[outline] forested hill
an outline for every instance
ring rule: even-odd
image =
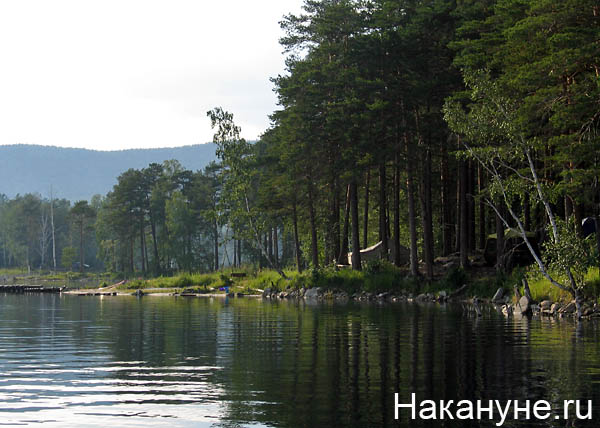
[[[14,145],[0,146],[0,192],[12,198],[17,194],[38,193],[48,198],[51,186],[55,197],[62,198],[72,201],[84,199],[88,200],[95,194],[106,195],[117,181],[117,177],[129,168],[140,169],[153,162],[160,163],[166,160],[177,159],[187,170],[200,170],[215,158],[215,146],[211,143],[171,148],[147,149],[136,149],[116,151],[101,151],[73,148],[66,148],[32,145]]]

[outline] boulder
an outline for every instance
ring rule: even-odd
[[[449,270],[458,266],[458,264],[452,261],[449,262],[444,264],[443,267],[444,269]]]
[[[525,315],[531,312],[531,306],[530,308],[531,303],[530,299],[526,296],[522,296],[519,300],[516,310],[520,312],[520,314]]]
[[[577,309],[576,304],[574,301],[571,301],[571,302],[559,310],[560,313],[571,314],[575,313]]]
[[[311,299],[315,299],[320,297],[321,295],[321,288],[319,287],[315,287],[313,288],[307,289],[305,293],[304,294],[304,298]]]
[[[342,291],[339,291],[335,296],[336,300],[337,299],[345,300],[348,299],[348,294],[346,292]]]
[[[553,303],[550,308],[550,312],[551,314],[555,314],[555,313],[559,312],[562,307],[562,306],[560,303],[556,302],[557,303]]]
[[[552,304],[552,302],[548,300],[542,300],[544,301],[540,302],[540,309],[543,310],[548,310],[551,308]]]

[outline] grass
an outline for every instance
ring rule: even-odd
[[[28,273],[27,269],[23,268],[2,268],[4,269],[0,269],[0,276],[11,276],[27,274]]]
[[[229,286],[231,292],[242,292],[248,294],[258,294],[269,287],[280,291],[289,288],[305,288],[320,287],[326,290],[338,289],[343,290],[350,294],[361,291],[372,292],[397,291],[401,290],[415,294],[422,293],[437,293],[443,290],[451,292],[466,283],[470,284],[465,296],[492,297],[498,288],[502,287],[507,292],[512,293],[513,287],[521,284],[521,278],[526,274],[533,299],[540,301],[546,299],[554,301],[564,301],[572,299],[570,295],[553,286],[533,269],[529,272],[523,269],[515,270],[510,274],[480,276],[482,271],[465,271],[459,268],[450,269],[443,278],[429,283],[421,278],[414,279],[409,277],[407,271],[385,261],[375,261],[366,264],[362,271],[355,271],[349,268],[340,269],[333,267],[306,270],[300,274],[294,270],[286,270],[287,281],[274,270],[257,270],[247,267],[234,272],[244,272],[245,276],[232,278],[230,270],[212,273],[183,273],[173,276],[164,276],[148,279],[141,278],[133,279],[116,287],[121,291],[132,291],[139,289],[166,292],[189,290],[199,293],[223,293],[222,287]],[[31,280],[38,280],[62,282],[76,282],[75,288],[105,287],[118,281],[118,276],[108,273],[91,273],[38,271],[27,277]],[[598,268],[591,268],[585,278],[585,293],[596,300],[600,294],[600,273]],[[13,269],[9,270],[0,270],[0,276],[23,275],[26,271]]]
[[[532,272],[527,275],[532,298],[537,301],[547,300],[556,301],[570,301],[572,298],[571,294],[566,292],[551,284],[547,279],[543,277],[537,272]],[[584,294],[588,297],[598,300],[600,295],[600,273],[598,267],[593,267],[586,273],[584,280]]]
[[[340,268],[331,267],[306,270],[300,273],[294,270],[285,270],[286,280],[274,270],[255,271],[248,269],[244,278],[230,278],[230,272],[202,274],[182,274],[171,277],[161,277],[150,279],[133,279],[121,285],[117,289],[124,291],[132,291],[137,289],[172,290],[190,289],[199,292],[221,292],[220,288],[229,285],[231,291],[257,294],[268,288],[281,291],[289,288],[293,289],[318,287],[328,290],[339,289],[351,294],[363,291],[375,293],[401,290],[415,294],[429,292],[434,293],[444,290],[450,292],[469,282],[476,285],[474,293],[481,297],[491,297],[496,291],[498,282],[495,278],[473,283],[466,272],[461,269],[453,269],[440,281],[428,282],[421,278],[410,278],[405,270],[383,261],[375,261],[367,264],[362,271],[356,271],[349,268]]]

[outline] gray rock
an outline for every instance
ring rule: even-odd
[[[342,291],[340,291],[335,297],[336,299],[340,299],[344,300],[348,299],[348,294],[346,292]]]
[[[415,300],[420,301],[424,301],[428,299],[426,298],[428,298],[426,294],[419,294],[416,298]]]
[[[492,300],[494,302],[498,302],[502,301],[504,295],[504,291],[503,288],[500,287],[496,292],[493,297]]]
[[[573,301],[571,302],[559,310],[560,313],[571,314],[575,313],[577,308],[576,307],[576,303]]]
[[[315,287],[313,288],[307,289],[305,293],[304,294],[304,298],[311,299],[316,299],[320,297],[322,293],[321,292],[321,288],[319,287]]]
[[[517,309],[520,314],[524,315],[530,312],[531,310],[531,306],[530,308],[531,303],[530,299],[526,296],[522,296],[519,300],[518,304],[517,305]]]
[[[544,301],[540,302],[540,308],[543,310],[548,310],[551,308],[552,304],[552,302],[548,300],[542,300]]]

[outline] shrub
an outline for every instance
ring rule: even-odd
[[[192,278],[187,274],[183,274],[177,277],[176,277],[173,283],[173,287],[180,288],[186,288],[192,286],[193,284]]]
[[[460,267],[454,267],[447,273],[446,277],[441,280],[440,284],[442,288],[450,290],[458,289],[460,287],[468,281],[468,277],[465,271]]]

